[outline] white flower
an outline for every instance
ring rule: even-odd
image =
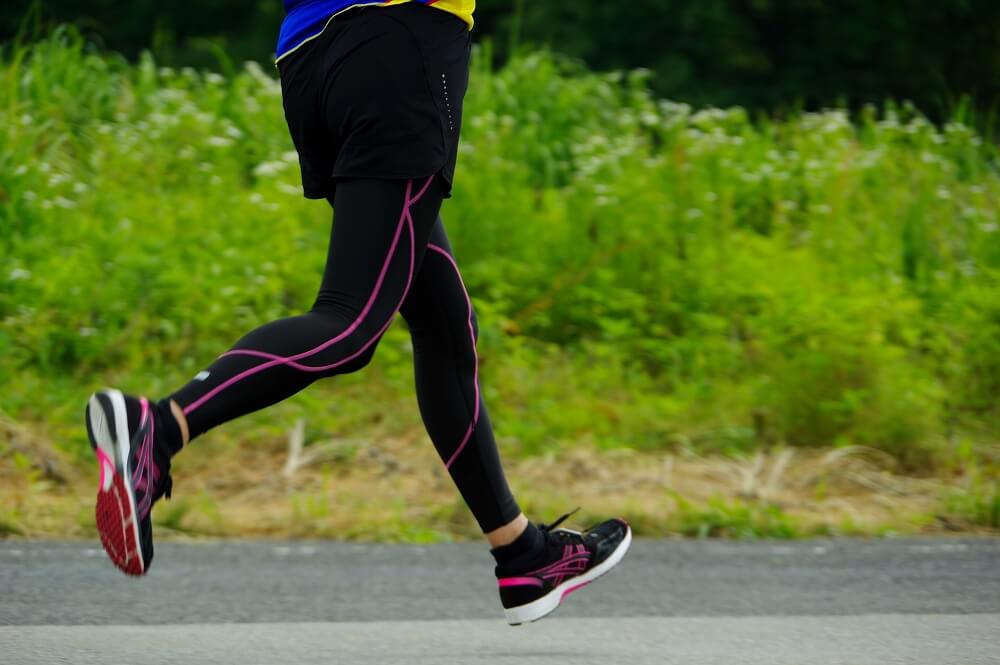
[[[650,111],[644,111],[640,116],[640,120],[644,125],[651,126],[656,125],[660,119],[658,115]]]
[[[276,161],[267,161],[259,163],[254,169],[253,172],[255,176],[264,178],[274,176],[280,173],[285,168],[285,163]]]

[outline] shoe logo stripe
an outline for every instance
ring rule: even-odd
[[[532,586],[543,587],[543,581],[534,577],[513,577],[511,578],[503,578],[498,580],[498,584],[500,588],[503,588],[515,586]]]

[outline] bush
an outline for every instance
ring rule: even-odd
[[[859,442],[885,449],[912,466],[928,465],[945,448],[954,428],[985,432],[998,422],[995,399],[1000,383],[1000,182],[995,149],[958,121],[937,129],[910,106],[869,109],[856,125],[840,109],[754,122],[742,108],[696,110],[651,97],[642,74],[593,74],[548,53],[528,53],[495,72],[481,56],[475,60],[455,196],[445,211],[450,234],[481,315],[485,392],[500,433],[530,454],[588,437],[605,446],[665,447],[684,440],[709,448],[747,447],[775,441],[808,446]],[[67,406],[99,382],[163,393],[193,374],[250,327],[307,308],[318,282],[329,227],[326,205],[300,200],[296,159],[282,121],[279,86],[255,64],[231,76],[158,67],[148,55],[135,66],[87,47],[64,29],[45,42],[4,54],[0,69],[0,321],[0,380],[6,387],[4,408],[17,418],[64,418],[67,430],[79,415]],[[411,403],[410,352],[403,331],[394,329],[384,343],[380,361],[364,379],[345,378],[269,413],[272,419],[305,410],[324,427],[366,426],[386,404]],[[316,403],[361,381],[382,392],[379,399],[317,415]],[[391,427],[414,427],[412,411]]]

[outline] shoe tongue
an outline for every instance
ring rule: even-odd
[[[554,529],[548,533],[548,539],[557,543],[579,543],[583,542],[583,538],[580,533],[566,529]]]

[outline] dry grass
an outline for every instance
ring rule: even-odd
[[[508,476],[522,505],[533,519],[550,519],[565,510],[581,505],[578,524],[613,514],[627,516],[642,535],[693,534],[788,537],[821,534],[929,533],[977,529],[947,514],[941,499],[961,489],[964,479],[920,478],[900,475],[892,458],[874,449],[854,447],[819,452],[784,449],[756,453],[745,458],[703,457],[693,452],[647,453],[585,449],[507,463]],[[155,522],[159,536],[324,537],[416,542],[477,537],[477,529],[423,432],[380,441],[333,440],[304,445],[303,424],[297,422],[286,439],[263,439],[239,445],[216,439],[198,443],[175,460],[175,498],[156,506]],[[7,451],[0,466],[0,536],[91,538],[94,470],[75,467],[40,437],[4,417],[0,421]]]

